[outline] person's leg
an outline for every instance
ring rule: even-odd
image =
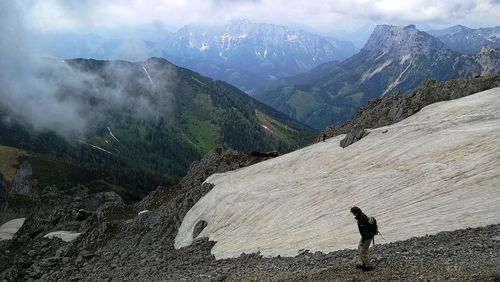
[[[368,239],[370,240],[366,240],[363,242],[360,241],[360,244],[358,248],[360,259],[365,267],[366,268],[370,268],[372,267],[369,261],[368,254],[370,245],[372,241],[372,239]]]
[[[363,241],[362,243],[362,238],[359,242],[358,247],[358,255],[360,263],[361,264],[356,265],[357,268],[364,268],[365,266],[363,259],[362,250],[364,243]]]

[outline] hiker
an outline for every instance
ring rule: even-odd
[[[323,132],[320,138],[320,141],[325,142],[326,138],[326,133]]]
[[[350,211],[355,217],[357,221],[358,227],[361,237],[358,248],[359,257],[361,264],[356,265],[356,268],[361,269],[364,271],[369,271],[374,270],[369,261],[368,254],[370,245],[373,240],[374,236],[377,232],[376,222],[373,218],[369,218],[367,215],[363,213],[359,207],[353,206]]]

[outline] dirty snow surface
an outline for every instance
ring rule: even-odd
[[[379,228],[385,239],[375,238],[378,244],[450,230],[500,223],[500,87],[456,100],[433,104],[399,123],[370,131],[368,136],[344,149],[338,144],[344,136],[339,136],[285,155],[235,171],[210,176],[206,181],[216,186],[187,213],[176,237],[175,246],[179,248],[191,244],[194,225],[204,219],[209,225],[198,235],[217,242],[211,252],[218,258],[238,257],[241,253],[261,252],[265,256],[294,256],[302,249],[326,252],[347,248],[355,248],[359,238],[356,222],[348,210],[355,204],[366,213],[377,218]]]
[[[74,240],[79,236],[82,234],[80,233],[69,231],[53,231],[55,232],[51,232],[45,235],[44,238],[52,239],[55,238],[59,238],[65,242],[70,242]]]
[[[22,226],[24,224],[25,218],[16,218],[18,219],[13,219],[5,223],[1,226],[0,227],[0,240],[11,240],[15,234]]]

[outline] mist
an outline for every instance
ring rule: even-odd
[[[155,64],[154,60],[136,64],[121,62],[106,62],[98,73],[84,69],[77,61],[67,61],[50,57],[35,47],[39,45],[23,20],[21,7],[9,2],[1,2],[0,7],[0,17],[2,21],[0,28],[0,116],[5,123],[19,123],[30,128],[35,132],[52,131],[67,139],[84,136],[98,127],[113,123],[108,114],[126,111],[142,119],[159,119],[167,120],[173,118],[173,97],[170,90],[175,88],[175,73],[171,68]],[[141,45],[126,43],[119,49],[119,57],[127,57],[127,54],[136,54],[129,59],[144,59],[148,55],[141,53]],[[142,89],[139,93],[134,93],[135,88]],[[131,89],[131,83],[136,87]],[[160,97],[162,102],[158,102]]]

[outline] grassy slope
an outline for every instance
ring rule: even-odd
[[[152,100],[152,104],[157,107],[146,113],[154,118],[145,117],[135,112],[133,107],[116,110],[110,104],[106,123],[96,123],[89,135],[76,138],[88,144],[76,142],[72,139],[63,139],[52,133],[33,134],[28,128],[20,125],[10,126],[0,124],[0,128],[5,134],[0,135],[0,143],[30,151],[30,155],[23,157],[33,165],[35,189],[41,190],[48,185],[55,185],[62,189],[69,189],[78,184],[84,184],[92,191],[115,191],[127,200],[134,201],[139,199],[159,185],[168,186],[175,184],[185,173],[190,164],[212,149],[221,146],[243,151],[264,151],[275,150],[286,152],[309,143],[317,133],[282,114],[254,100],[241,91],[226,83],[213,80],[183,68],[179,68],[161,59],[150,59],[146,63],[153,80],[169,79],[176,82],[168,84],[170,88],[149,89],[136,83],[145,75],[140,64],[121,62],[117,63],[120,68],[129,70],[134,79],[130,79],[125,87],[125,95],[142,95]],[[103,85],[112,85],[116,79],[113,73],[106,73],[110,63],[105,61],[85,60],[73,60],[74,65],[82,71],[101,76]],[[164,98],[172,94],[170,109],[165,109]],[[98,146],[110,152],[110,154],[98,150],[90,145]],[[261,124],[272,128],[273,133],[268,132]],[[85,93],[85,97],[100,94],[96,93]],[[108,132],[108,125],[118,141]],[[171,74],[164,78],[164,73]]]

